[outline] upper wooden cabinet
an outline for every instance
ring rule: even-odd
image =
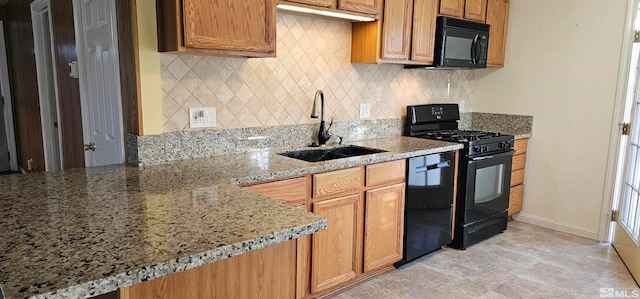
[[[279,0],[278,3],[286,4],[295,6],[299,6],[329,11],[346,13],[351,14],[369,17],[376,19],[380,17],[382,10],[383,0]]]
[[[338,9],[364,13],[371,14],[379,14],[381,10],[382,6],[383,0],[338,0]]]
[[[427,65],[433,63],[435,24],[438,7],[438,0],[426,0],[422,1],[408,0],[386,0],[384,10],[383,21],[354,23],[352,33],[352,63],[387,63],[410,64],[422,64]]]
[[[470,20],[476,21],[484,23],[486,20],[487,4],[487,0],[466,0],[465,5],[464,14],[464,18]]]
[[[463,18],[464,14],[465,4],[465,0],[441,0],[439,10],[440,14],[459,18]]]
[[[328,7],[333,8],[337,7],[337,0],[287,0],[282,2],[292,2],[310,5],[324,7]]]
[[[486,23],[490,25],[489,45],[488,49],[487,66],[504,66],[505,58],[508,20],[510,0],[488,0],[487,7]]]
[[[276,19],[275,0],[166,0],[158,1],[158,24],[159,52],[183,52],[252,57],[275,57],[275,37]]]
[[[484,23],[486,18],[487,0],[441,0],[439,9],[439,13],[442,15],[450,16],[458,18],[462,18],[475,21],[482,22]]]

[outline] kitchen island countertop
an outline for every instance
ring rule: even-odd
[[[246,153],[180,161],[141,168],[119,165],[0,177],[0,226],[2,237],[0,244],[0,284],[6,299],[27,298],[83,298],[107,293],[128,286],[175,273],[310,234],[325,229],[327,220],[241,188],[236,184],[246,184],[399,159],[462,148],[461,144],[405,137],[390,137],[349,143],[388,151],[384,153],[313,163],[305,162],[277,155],[287,149],[262,149]]]

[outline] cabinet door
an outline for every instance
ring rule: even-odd
[[[464,11],[464,4],[465,6],[464,0],[441,0],[440,5],[440,14],[450,16],[461,18],[463,17]]]
[[[336,6],[337,0],[288,0],[283,2],[293,2],[311,5],[323,7],[336,8]]]
[[[327,230],[312,234],[312,256],[311,289],[312,293],[320,292],[354,279],[358,273],[358,261],[361,256],[361,249],[358,245],[362,241],[359,232],[359,215],[362,211],[360,194],[313,203],[313,213],[327,219]]]
[[[346,10],[368,14],[378,14],[381,12],[382,4],[382,0],[338,0],[338,9]]]
[[[490,25],[490,30],[488,51],[487,66],[504,66],[507,31],[509,8],[510,0],[488,0],[487,9],[486,23]]]
[[[366,192],[365,205],[365,215],[364,256],[364,272],[366,273],[390,265],[402,259],[403,232],[404,216],[404,194],[405,189],[404,184],[398,184],[387,187],[371,190]]]
[[[413,12],[413,0],[387,0],[385,4],[383,26],[381,50],[381,58],[393,60],[408,60],[409,58],[411,31]]]
[[[275,53],[275,0],[210,0],[206,1],[192,0],[184,0],[183,8],[184,43],[187,48],[212,49],[234,51],[243,51],[265,53]]]
[[[425,0],[423,1],[415,1],[413,11],[413,22],[411,60],[429,63],[433,63],[434,55],[434,46],[437,11],[438,0]]]
[[[487,0],[466,0],[464,14],[464,18],[467,19],[484,23],[486,19]]]
[[[512,215],[521,211],[522,210],[523,202],[524,184],[521,184],[510,188],[510,195],[508,211],[508,216],[512,216]]]

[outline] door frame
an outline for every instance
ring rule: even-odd
[[[6,45],[4,30],[4,24],[2,20],[0,20],[0,91],[5,103],[4,106],[5,125],[7,136],[7,143],[10,156],[10,167],[11,171],[19,171],[16,141],[15,136],[15,126],[13,116],[13,108],[9,78]]]
[[[51,123],[51,116],[54,112],[59,123],[60,116],[57,79],[53,43],[54,36],[52,30],[49,0],[35,0],[30,4],[34,39],[34,48],[36,60],[37,83],[39,98],[41,123],[42,127],[45,164],[46,171],[63,169],[63,149],[60,125],[57,126],[55,135],[44,125]],[[50,54],[52,73],[52,79],[46,71],[45,55]],[[49,82],[52,82],[53,91],[49,92],[53,94],[53,100],[46,97],[43,91],[49,88],[44,86]],[[43,27],[49,30],[50,39],[48,44],[42,42],[42,37],[43,33],[41,29]],[[48,16],[46,25],[41,15],[46,13]],[[55,148],[54,142],[55,137],[58,141],[57,152],[52,149]],[[51,107],[50,103],[55,102],[55,107]],[[49,47],[49,51],[45,51],[46,47]]]
[[[623,174],[624,168],[623,161],[626,156],[626,149],[622,143],[622,125],[625,120],[625,109],[627,97],[629,76],[629,70],[631,66],[632,58],[632,48],[635,35],[635,21],[640,0],[627,0],[627,8],[619,68],[617,87],[612,120],[611,129],[609,151],[605,176],[605,183],[599,227],[598,237],[600,242],[605,242],[610,243],[613,239],[613,234],[615,222],[611,221],[611,212],[618,209]]]

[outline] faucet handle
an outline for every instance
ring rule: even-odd
[[[330,132],[331,129],[333,124],[334,119],[333,115],[328,126],[326,130],[326,133],[329,135],[331,135]]]

